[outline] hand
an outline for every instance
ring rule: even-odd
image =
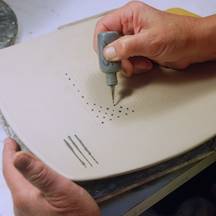
[[[3,170],[6,181],[12,193],[15,212],[16,216],[79,216],[99,216],[99,208],[95,202],[85,190],[73,182],[57,173],[44,164],[30,153],[18,152],[18,145],[12,139],[6,139],[3,154]]]
[[[107,60],[114,61],[122,60],[122,67],[125,73],[130,76],[134,73],[142,72],[146,70],[150,70],[153,66],[152,61],[161,65],[177,69],[182,69],[193,63],[206,60],[202,55],[204,50],[202,50],[198,41],[203,36],[199,28],[203,18],[199,18],[176,15],[158,10],[140,2],[134,1],[136,2],[131,2],[100,19],[96,26],[94,37],[94,48],[97,49],[97,35],[99,32],[116,31],[123,35],[121,37],[104,48],[104,55]]]

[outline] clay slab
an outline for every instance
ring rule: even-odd
[[[25,145],[35,154],[51,167],[60,173],[74,180],[88,180],[97,179],[133,171],[150,166],[175,156],[193,148],[214,135],[216,131],[216,65],[213,63],[197,65],[186,71],[172,72],[165,70],[156,69],[147,74],[135,77],[130,80],[124,78],[119,75],[119,84],[116,90],[118,104],[113,108],[109,88],[105,86],[105,75],[99,71],[98,58],[92,48],[93,32],[97,19],[92,19],[71,26],[29,42],[20,44],[0,51],[0,108],[8,122]]]

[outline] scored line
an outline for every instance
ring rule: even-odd
[[[87,167],[85,163],[77,154],[74,150],[73,148],[68,141],[64,139],[64,141],[66,145],[72,152],[75,156],[85,168]]]
[[[79,142],[85,150],[94,161],[96,164],[100,164],[99,163],[92,154],[82,141],[76,134],[74,135],[75,137]]]
[[[92,164],[86,157],[80,149],[69,135],[68,138],[77,150],[83,157],[88,163],[92,168],[93,165]]]

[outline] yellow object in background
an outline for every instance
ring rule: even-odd
[[[181,8],[169,8],[171,9],[167,9],[166,11],[173,14],[181,15],[186,16],[199,17],[199,16],[193,13]]]

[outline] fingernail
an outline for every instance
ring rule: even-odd
[[[145,68],[147,69],[151,69],[153,65],[152,66],[152,62],[146,59],[144,62],[145,64]]]
[[[116,59],[117,55],[116,50],[115,48],[111,46],[112,47],[108,47],[104,48],[104,52],[103,53],[106,60],[118,60]]]
[[[30,164],[32,159],[27,155],[24,153],[20,153],[19,155],[19,152],[15,159],[14,164],[16,168],[22,172],[27,170]]]

